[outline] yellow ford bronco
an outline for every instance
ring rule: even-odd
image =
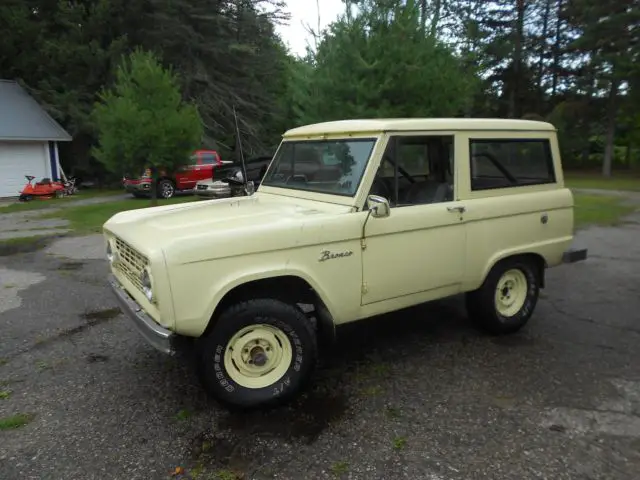
[[[122,307],[148,342],[169,355],[187,338],[195,349],[199,374],[207,391],[225,406],[247,408],[271,405],[291,399],[310,379],[322,344],[333,339],[336,326],[457,294],[465,294],[469,317],[492,334],[507,334],[521,329],[533,314],[547,268],[586,259],[586,250],[572,249],[574,204],[571,191],[565,187],[555,128],[548,123],[522,120],[457,118],[453,119],[382,119],[337,121],[304,126],[287,131],[258,189],[252,195],[128,211],[116,214],[104,224],[106,255],[110,264],[110,283]]]

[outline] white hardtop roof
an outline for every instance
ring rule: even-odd
[[[547,122],[529,120],[490,118],[394,118],[392,119],[356,119],[325,122],[307,125],[291,129],[284,133],[283,137],[304,137],[340,134],[373,133],[396,131],[433,131],[478,130],[488,131],[492,130],[531,131],[555,131],[555,127]]]

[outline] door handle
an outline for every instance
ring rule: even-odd
[[[466,210],[467,209],[463,206],[459,206],[451,207],[451,206],[446,208],[449,212],[456,213],[454,212],[460,213],[464,213]]]

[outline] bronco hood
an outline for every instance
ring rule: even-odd
[[[277,230],[285,231],[289,229],[302,226],[309,221],[316,223],[328,215],[334,215],[351,211],[351,207],[335,204],[257,193],[252,196],[200,201],[120,212],[109,219],[104,225],[105,232],[116,235],[144,254],[149,254],[156,250],[209,249],[209,256],[220,244],[237,243],[244,243],[243,254],[251,253],[248,243],[260,243],[260,238]],[[293,231],[290,236],[280,237],[280,242],[285,242],[278,248],[286,248],[289,239],[295,245],[296,235]],[[255,241],[247,242],[247,236],[252,236]]]

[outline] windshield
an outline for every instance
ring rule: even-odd
[[[261,184],[267,186],[286,188],[338,195],[353,196],[357,190],[371,153],[376,142],[375,138],[305,141],[285,141],[281,145]]]

